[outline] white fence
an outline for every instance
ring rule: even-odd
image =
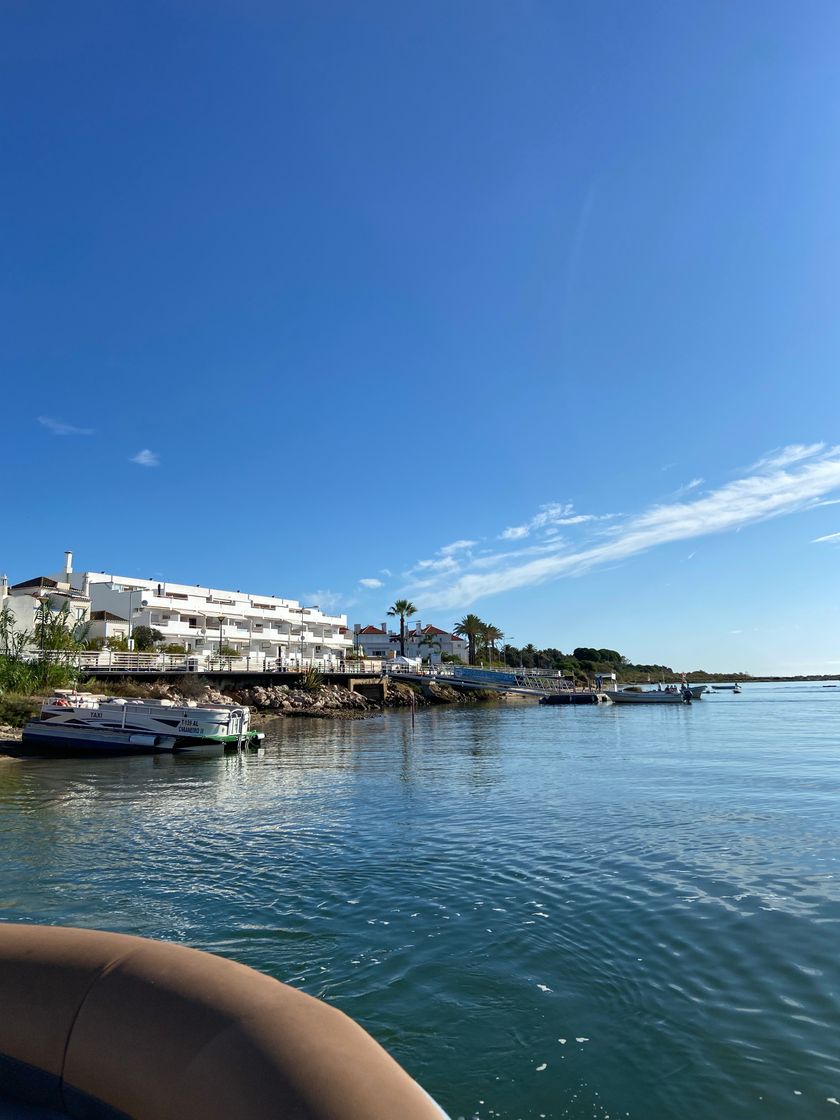
[[[46,660],[75,668],[80,671],[163,672],[300,672],[313,668],[321,672],[378,673],[382,672],[382,662],[378,660],[348,659],[302,659],[292,658],[281,660],[254,656],[238,658],[228,657],[136,652],[65,650],[40,652],[30,650],[25,655],[27,660]]]

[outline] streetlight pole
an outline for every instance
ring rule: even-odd
[[[40,657],[42,680],[46,683],[47,673],[47,666],[45,653],[46,635],[46,616],[47,604],[49,601],[49,595],[41,591],[35,596],[39,603],[40,614],[39,635]]]
[[[39,635],[39,643],[42,663],[45,658],[46,627],[45,625],[46,619],[46,605],[49,600],[49,596],[40,591],[36,597],[39,603],[40,614]]]
[[[133,595],[136,593],[137,589],[133,589],[128,592],[129,604],[128,629],[128,646],[129,652],[133,652],[134,647],[133,632]]]

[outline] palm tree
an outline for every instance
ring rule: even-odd
[[[417,607],[410,600],[399,599],[388,609],[387,615],[400,618],[400,655],[405,657],[405,619],[417,613]]]
[[[453,631],[457,636],[466,637],[468,644],[468,660],[470,665],[474,665],[476,661],[476,643],[478,638],[482,633],[485,624],[477,615],[470,613],[457,623]]]
[[[483,637],[488,646],[488,648],[492,655],[490,660],[492,666],[492,660],[496,653],[495,642],[500,641],[504,638],[504,633],[496,626],[492,624],[486,624],[483,633]]]

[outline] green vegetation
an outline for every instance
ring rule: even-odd
[[[0,696],[0,723],[17,728],[22,727],[31,719],[37,716],[41,703],[40,698],[12,693],[5,693]]]
[[[570,655],[555,648],[537,649],[530,644],[521,648],[510,645],[503,646],[503,660],[510,666],[561,671],[565,676],[583,681],[589,680],[597,674],[615,673],[618,682],[651,681],[678,682],[683,674],[666,665],[634,663],[615,650],[590,647],[576,647]],[[743,672],[724,674],[695,670],[685,674],[687,679],[698,683],[724,677],[728,680],[749,679],[749,675]]]
[[[323,684],[323,676],[315,667],[310,667],[301,674],[300,688],[305,691],[314,693],[318,691]]]
[[[140,652],[153,652],[156,648],[157,644],[163,641],[163,636],[159,630],[141,624],[133,628],[132,636],[134,644],[135,651]]]
[[[405,657],[405,619],[417,613],[417,607],[410,600],[400,599],[395,602],[388,610],[388,615],[394,617],[400,617],[400,655]]]
[[[468,662],[471,666],[476,664],[476,658],[477,644],[483,629],[486,625],[477,615],[470,613],[457,623],[453,631],[458,636],[466,639],[468,643]]]

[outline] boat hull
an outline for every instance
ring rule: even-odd
[[[47,722],[31,721],[22,731],[21,746],[24,751],[42,754],[138,754],[171,753],[179,745],[176,737],[154,733],[126,732],[101,728],[85,728],[57,725]]]
[[[569,692],[565,693],[553,693],[540,697],[540,704],[556,706],[564,706],[586,704],[595,704],[599,703],[599,697],[597,693],[593,692]]]
[[[635,693],[625,692],[615,692],[609,694],[611,701],[618,704],[657,704],[664,705],[668,704],[677,705],[690,703],[691,701],[680,693],[657,692],[652,691]]]

